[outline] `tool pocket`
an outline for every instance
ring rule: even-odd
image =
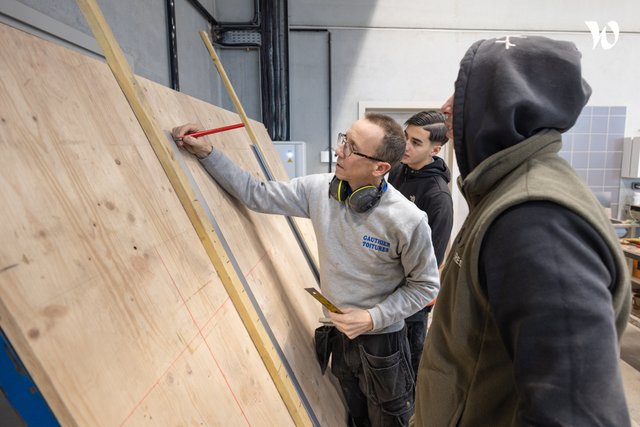
[[[320,326],[315,331],[314,336],[316,355],[322,374],[324,374],[326,370],[332,350],[332,342],[335,336],[335,326]]]
[[[368,353],[364,347],[360,345],[360,356],[362,361],[363,375],[365,380],[367,397],[375,404],[379,405],[386,414],[400,417],[413,412],[413,395],[414,381],[412,369],[408,362],[407,346],[401,345],[399,351],[387,356],[375,356]]]

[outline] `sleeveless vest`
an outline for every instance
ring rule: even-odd
[[[470,212],[452,246],[442,276],[442,285],[427,338],[418,376],[415,416],[428,426],[517,426],[518,399],[513,378],[512,362],[502,342],[491,314],[487,297],[480,285],[478,267],[480,250],[485,233],[496,217],[510,207],[529,201],[550,201],[569,209],[583,218],[599,233],[610,248],[616,265],[616,283],[611,291],[619,340],[627,323],[630,309],[630,280],[627,264],[614,231],[599,202],[567,162],[557,155],[561,145],[560,134],[554,130],[546,130],[485,160],[468,175],[459,185],[470,206]]]

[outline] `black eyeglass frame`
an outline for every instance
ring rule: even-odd
[[[338,133],[337,146],[344,145],[348,148],[350,154],[345,154],[345,158],[349,157],[352,154],[354,154],[367,159],[374,161],[383,162],[387,161],[377,158],[358,152],[348,140],[346,134],[342,133]]]

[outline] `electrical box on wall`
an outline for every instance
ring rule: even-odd
[[[336,157],[335,150],[332,149],[330,153],[328,150],[321,151],[320,153],[321,157],[320,162],[323,163],[329,163],[330,161],[335,164],[336,160]]]
[[[305,142],[299,141],[274,141],[273,143],[280,157],[288,174],[289,178],[292,178],[306,175],[306,146]]]
[[[636,137],[632,138],[628,137],[624,138],[623,149],[623,157],[621,175],[624,178],[633,178],[640,177],[640,137]]]

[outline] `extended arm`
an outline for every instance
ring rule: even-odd
[[[276,214],[305,217],[309,216],[307,199],[303,179],[295,179],[288,181],[263,181],[256,179],[253,175],[239,167],[220,151],[216,149],[204,138],[197,139],[184,135],[201,130],[199,126],[194,124],[187,124],[173,129],[172,133],[177,145],[198,157],[211,177],[228,192],[243,203],[250,209],[258,212]]]

